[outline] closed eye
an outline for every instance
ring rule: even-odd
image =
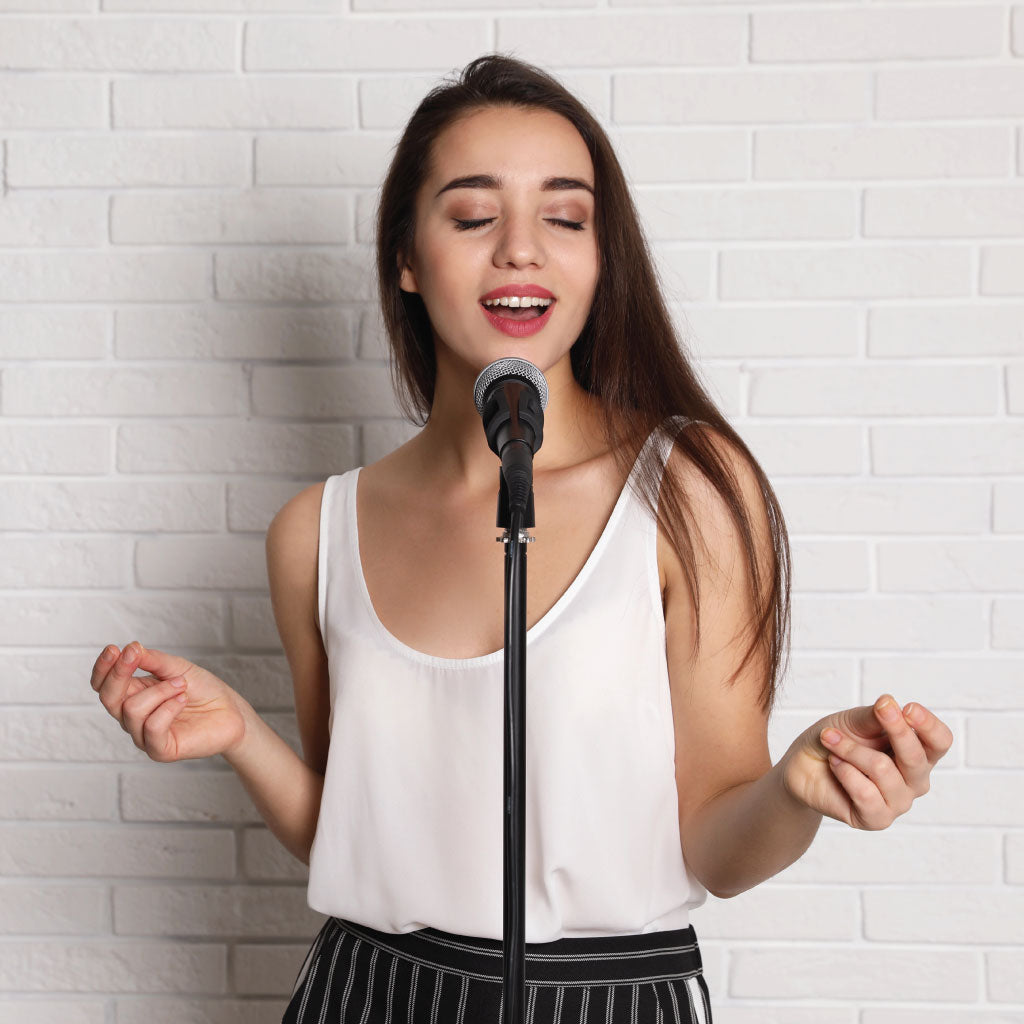
[[[456,229],[461,231],[473,229],[494,220],[496,218],[491,218],[475,220],[463,220],[455,218]],[[579,222],[561,219],[549,219],[549,222],[554,223],[573,230],[583,230],[584,222]]]

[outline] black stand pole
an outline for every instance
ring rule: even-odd
[[[497,525],[505,528],[505,534],[495,539],[505,544],[504,769],[504,893],[503,898],[504,930],[503,954],[504,970],[503,998],[498,1024],[522,1024],[524,1017],[525,989],[525,742],[526,695],[525,680],[526,658],[526,544],[535,540],[524,528],[534,526],[534,508],[532,487],[526,510],[510,510],[505,474],[499,469],[499,491]]]

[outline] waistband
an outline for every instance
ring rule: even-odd
[[[684,928],[628,935],[624,934],[589,937],[565,937],[550,942],[525,944],[525,981],[530,984],[595,986],[685,978],[702,973],[702,961],[694,926]],[[422,966],[484,981],[503,982],[503,943],[498,940],[460,935],[432,928],[403,933],[387,933],[344,919],[331,917],[332,921],[340,928],[383,950]]]

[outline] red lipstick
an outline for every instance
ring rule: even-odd
[[[532,335],[543,329],[549,320],[556,303],[554,295],[549,291],[537,285],[524,283],[505,285],[494,289],[480,298],[481,308],[491,325],[506,335],[513,337],[523,337]],[[500,298],[508,296],[535,297],[553,300],[540,316],[527,319],[514,319],[501,316],[481,304],[486,300]]]

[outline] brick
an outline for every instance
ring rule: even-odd
[[[251,944],[239,943],[234,948],[234,991],[247,995],[278,995],[290,992],[302,966],[307,952],[315,938],[315,934],[310,936],[308,943],[283,944],[273,943]]]
[[[975,118],[1019,118],[1024,112],[1024,68],[994,65],[976,66],[954,64],[935,68],[879,69],[876,73],[876,95],[874,116],[881,120]]]
[[[1007,410],[1012,415],[1019,415],[1024,414],[1024,364],[1011,364],[1006,367]]]
[[[482,6],[479,0],[352,0],[352,10],[359,12],[392,11],[424,11],[432,13],[442,10],[479,10]],[[544,10],[567,8],[592,8],[597,6],[597,0],[545,0]],[[503,0],[500,6],[501,11],[520,8],[534,8],[537,0]]]
[[[197,770],[186,773],[152,771],[122,772],[120,807],[122,820],[129,822],[210,822],[222,825],[262,822],[260,815],[234,771]]]
[[[993,509],[992,532],[997,533],[1003,532],[1012,533],[1024,532],[1024,483],[1012,481],[1000,481],[993,484]]]
[[[116,806],[116,780],[113,774],[104,768],[92,770],[79,765],[70,768],[32,766],[23,771],[21,766],[0,767],[0,820],[45,821],[114,820]],[[98,698],[89,685],[87,676],[78,680],[83,699],[87,693],[94,703]],[[1,663],[6,666],[17,659],[5,655]]]
[[[28,941],[20,939],[0,944],[0,989],[22,992],[68,993],[152,993],[181,992],[217,995],[226,991],[226,947],[217,944],[167,941],[149,944],[114,940]]]
[[[12,589],[29,588],[73,589],[78,588],[121,588],[127,584],[129,575],[129,549],[123,539],[113,538],[37,536],[33,537],[0,537],[0,587]]]
[[[209,295],[210,257],[200,252],[138,252],[129,254],[104,250],[95,252],[25,253],[0,254],[0,301],[24,302],[69,301],[89,302],[202,300]]]
[[[820,829],[812,844],[799,860],[775,876],[770,885],[802,885],[783,889],[791,907],[800,905],[801,894],[812,884],[827,886],[901,886],[914,893],[929,885],[992,885],[998,882],[999,836],[971,829],[904,827],[902,818],[887,829],[875,831],[852,829],[845,826]],[[946,776],[932,782],[934,791],[945,785]],[[886,888],[878,893],[882,898],[894,890]],[[931,791],[918,801],[928,802]]]
[[[794,121],[862,121],[869,117],[870,75],[859,71],[775,71],[767,73],[746,70],[722,72],[709,71],[679,72],[662,70],[655,72],[622,72],[613,74],[612,116],[619,124],[687,124],[756,123]]]
[[[7,360],[24,359],[101,359],[107,355],[111,316],[108,310],[61,309],[50,307],[31,307],[23,309],[8,307],[0,319],[0,358]]]
[[[772,307],[762,306],[735,308],[702,306],[686,309],[687,322],[694,335],[688,345],[697,360],[724,358],[774,358],[783,352],[787,358],[853,356],[858,352],[859,316],[854,308],[835,306]]]
[[[988,489],[986,485],[968,482],[945,481],[937,483],[914,480],[891,482],[876,480],[849,482],[826,480],[810,481],[780,481],[774,490],[784,508],[788,527],[792,533],[841,534],[901,533],[916,536],[932,533],[978,533],[986,530],[989,518]]]
[[[900,246],[857,245],[844,247],[739,249],[722,251],[719,256],[720,277],[719,292],[721,298],[730,300],[773,299],[777,300],[898,298],[940,296],[966,296],[971,290],[971,255],[967,248],[904,245]]]
[[[926,475],[939,476],[992,474],[1001,475],[1024,472],[1024,424],[996,420],[981,423],[881,425],[870,427],[872,458],[872,472],[877,475]]]
[[[111,83],[113,118],[113,127],[146,129],[197,128],[231,130],[277,128],[297,129],[308,128],[347,129],[354,126],[354,87],[350,79],[325,75],[309,76],[269,76],[247,75],[241,78],[230,76],[191,76],[179,79],[168,77],[116,79]]]
[[[802,592],[827,591],[866,592],[870,586],[870,569],[871,559],[869,547],[865,541],[815,541],[797,540],[792,542],[794,577],[800,580]]]
[[[0,528],[11,530],[59,530],[73,532],[99,530],[179,532],[216,531],[223,527],[224,487],[220,483],[186,480],[173,482],[112,479],[93,481],[73,479],[42,482],[12,479],[3,482],[5,501],[0,503]],[[92,472],[106,472],[109,467],[109,437],[107,428],[69,427],[46,427],[49,437],[40,429],[40,445],[48,444],[47,450],[64,459],[55,459],[53,472],[82,474],[90,471],[84,459],[75,464],[76,448],[70,439],[78,434],[95,437],[90,450],[103,452],[103,459]],[[0,430],[0,440],[10,440],[15,432]],[[32,472],[43,472],[38,460],[32,459]],[[76,451],[79,456],[86,450],[84,446]]]
[[[33,1024],[106,1024],[106,1003],[98,998],[88,1000],[80,997],[70,1001],[49,999],[45,1002],[39,999],[23,1000],[8,997],[3,1004],[4,1012],[12,1023],[31,1020]],[[52,5],[55,0],[45,0]]]
[[[333,419],[341,417],[389,417],[400,415],[393,394],[389,370],[385,367],[354,365],[324,368],[308,367],[282,367],[258,366],[254,368],[252,382],[253,410],[256,415],[271,417],[300,417],[304,419]]]
[[[753,133],[753,178],[765,180],[850,180],[999,177],[1005,174],[1012,152],[1012,136],[1004,125],[974,125],[968,124],[930,125],[864,123],[853,125],[755,129]]]
[[[852,658],[840,656],[818,656],[793,653],[790,662],[790,667],[780,688],[779,708],[833,707],[856,705],[856,666]]]
[[[346,133],[305,133],[297,132],[263,133],[255,141],[255,181],[258,185],[353,186],[379,186],[399,138],[396,132],[359,131]]]
[[[13,192],[6,195],[0,207],[0,246],[32,248],[52,247],[73,248],[102,246],[106,240],[106,198],[101,196],[49,194],[21,194]]]
[[[329,302],[371,301],[375,294],[374,257],[370,251],[361,249],[293,251],[282,249],[251,252],[227,251],[217,254],[215,266],[216,294],[219,299],[229,301],[296,301]]]
[[[89,596],[0,597],[0,644],[29,645],[49,645],[54,643],[54,623],[59,623],[60,643],[91,645],[100,637],[122,636],[145,637],[142,642],[159,647],[189,643],[199,645],[218,645],[222,638],[222,615],[220,602],[214,597],[162,597],[134,594],[127,597],[108,595],[101,601]],[[96,654],[103,648],[101,638]]]
[[[944,6],[928,5],[903,7],[889,4],[874,9],[803,10],[756,13],[751,15],[750,59],[754,62],[789,61],[804,63],[818,61],[870,61],[957,58],[999,57],[1002,51],[1005,10],[996,5]]]
[[[931,597],[885,597],[877,595],[846,597],[795,597],[792,606],[794,636],[799,636],[803,645],[815,648],[839,648],[910,651],[933,650],[976,650],[984,646],[986,630],[985,602],[981,598]]]
[[[648,237],[654,240],[777,239],[849,239],[856,233],[857,203],[853,191],[801,189],[797,190],[761,189],[746,184],[741,187],[726,189],[638,189],[635,194],[638,209],[647,226]]]
[[[16,366],[4,371],[4,411],[11,415],[40,416],[113,416],[123,417],[243,415],[249,411],[248,386],[242,367],[225,365],[164,366],[140,369],[106,364],[97,368]]]
[[[998,410],[999,372],[997,367],[985,365],[926,366],[919,362],[902,365],[872,366],[850,365],[786,368],[772,367],[750,372],[749,413],[759,416],[825,416],[829,417],[912,416],[970,416],[995,415]]]
[[[7,131],[22,129],[41,131],[49,129],[65,129],[74,130],[106,128],[105,83],[96,78],[84,76],[73,76],[5,75],[3,88],[0,92],[0,122]]]
[[[57,70],[172,71],[178,73],[234,69],[237,27],[226,21],[119,18],[106,16],[99,18],[70,19],[6,18],[0,42],[0,64],[9,70]]]
[[[211,1000],[199,998],[194,999],[161,997],[121,998],[116,1000],[117,1024],[209,1024]],[[216,1024],[279,1024],[290,1001],[286,998],[276,1000],[216,998]],[[298,975],[305,949],[297,961],[294,976]],[[291,990],[290,982],[284,990],[287,997]],[[170,0],[160,0],[166,4]],[[303,0],[308,4],[312,0]]]
[[[113,894],[114,927],[117,935],[160,936],[168,933],[200,938],[262,937],[269,938],[303,938],[322,923],[322,916],[308,907],[303,889],[298,886],[276,886],[234,885],[222,886],[178,884],[168,885],[149,884],[144,886],[116,885]]]
[[[974,944],[1020,944],[1024,926],[1024,895],[1003,888],[982,890],[945,887],[941,889],[894,890],[864,893],[864,934],[869,941]]]
[[[14,935],[30,933],[35,936],[46,935],[90,935],[107,930],[109,897],[106,887],[7,884],[0,890],[0,935]]]
[[[374,71],[432,69],[462,66],[488,48],[488,24],[483,18],[459,19],[408,18],[388,20],[337,18],[292,20],[284,18],[248,22],[244,48],[244,67],[246,71],[320,70],[333,71],[370,70]]]
[[[982,246],[981,251],[981,269],[979,290],[982,295],[1024,295],[1024,246]]]
[[[355,436],[354,427],[340,424],[317,424],[265,423],[250,420],[243,422],[226,421],[190,422],[173,426],[154,423],[124,424],[118,430],[118,470],[125,473],[269,473],[309,475],[324,477],[335,470],[335,466],[351,464]]]
[[[888,592],[908,591],[915,592],[967,593],[1024,590],[1024,541],[976,539],[907,542],[879,541],[876,546],[878,565],[878,590]]]
[[[113,197],[111,207],[111,241],[117,244],[291,244],[344,243],[352,236],[352,216],[349,195],[325,190],[315,191],[251,189],[240,193],[223,193],[217,191],[132,194]]]
[[[991,647],[1024,650],[1024,635],[1021,631],[1020,624],[1024,619],[1024,601],[998,598],[992,602],[992,634]]]
[[[111,467],[111,427],[97,425],[54,425],[46,423],[0,423],[0,474],[72,474],[81,475],[107,473]],[[13,507],[8,507],[10,488],[18,484],[4,482],[6,500],[0,504],[0,519],[5,519],[12,515]],[[39,527],[32,525],[25,528],[35,529]]]
[[[228,483],[227,504],[228,527],[234,531],[257,531],[263,537],[272,519],[287,501],[314,484],[324,482],[320,480],[293,481],[256,480],[232,482]]]
[[[269,597],[256,597],[236,596],[231,599],[231,639],[236,646],[262,649],[277,650],[280,646],[279,636]]]
[[[791,950],[733,948],[731,955],[730,997],[751,997],[850,1000],[862,1007],[873,1000],[931,1000],[966,1003],[976,999],[980,977],[978,964],[959,951],[921,951],[892,948],[875,950],[855,947],[845,943],[803,949],[796,958]]]
[[[231,879],[234,874],[234,837],[229,829],[148,828],[116,825],[63,827],[18,825],[1,826],[4,874],[13,877],[33,877],[55,875],[79,878],[99,877],[108,878],[176,878]],[[0,952],[0,963],[7,960],[7,950]]]
[[[259,881],[292,881],[307,884],[309,868],[288,852],[270,831],[264,827],[244,828],[240,834],[242,874],[248,879]],[[289,982],[287,992],[291,987]]]
[[[623,14],[600,11],[561,16],[544,15],[544,30],[539,32],[536,12],[520,17],[506,17],[497,19],[497,47],[500,51],[529,53],[528,59],[542,64],[618,68],[623,66],[652,65],[734,64],[742,59],[746,32],[746,16],[738,13],[673,12],[669,14],[638,12]],[[564,45],[567,38],[572,40],[571,48]]]
[[[147,306],[143,309],[119,308],[115,314],[115,350],[119,358],[136,360],[172,358],[201,360],[206,366],[211,359],[350,359],[354,356],[357,312],[343,307],[318,308],[288,307],[230,308],[215,305],[184,309]]]
[[[896,687],[913,687],[915,693],[920,693],[922,703],[931,710],[945,709],[1024,710],[1024,688],[1020,688],[1020,661],[1013,658],[985,657],[983,672],[979,672],[978,656],[937,655],[933,657],[888,658],[882,657],[866,657],[863,662],[864,695],[885,692],[893,692]]]
[[[1024,233],[1024,186],[987,186],[961,187],[915,185],[886,188],[867,188],[864,192],[864,237],[901,238],[966,238],[992,236],[1007,236],[1018,238]]]
[[[132,188],[170,186],[241,187],[249,183],[249,143],[241,136],[228,133],[219,136],[211,133],[158,137],[135,136],[106,133],[105,135],[14,137],[7,140],[7,180],[9,186],[39,188]],[[73,200],[81,202],[81,195],[76,195]]]
[[[972,771],[968,773],[944,769],[940,781],[933,777],[931,789],[925,797],[916,800],[910,811],[899,819],[900,826],[907,827],[912,824],[952,826],[958,828],[973,826],[984,826],[1020,828],[1024,823],[1024,777],[1017,771]],[[964,738],[954,731],[954,745],[946,756],[946,760],[956,756]]]
[[[1003,714],[969,716],[966,721],[966,752],[965,763],[972,767],[1001,768],[1024,768],[1024,754],[1020,742],[1024,717]]]
[[[740,130],[708,131],[677,129],[650,129],[612,126],[608,133],[630,185],[651,183],[677,185],[685,181],[702,182],[746,181],[749,173],[748,141],[746,133]]]
[[[421,429],[403,420],[405,419],[366,423],[362,428],[362,459],[360,464],[367,465],[379,460],[415,436]]]
[[[214,536],[194,538],[158,538],[138,540],[135,545],[135,582],[142,587],[164,590],[178,588],[213,589],[217,590],[264,589],[268,586],[263,538]]]
[[[975,302],[967,305],[917,306],[885,306],[868,310],[868,355],[872,357],[906,357],[949,356],[1024,355],[1024,308],[1008,305],[988,306]]]
[[[987,990],[990,999],[998,1003],[1005,1002],[1024,1003],[1024,954],[1019,948],[1014,950],[991,950],[986,952],[985,959]]]

